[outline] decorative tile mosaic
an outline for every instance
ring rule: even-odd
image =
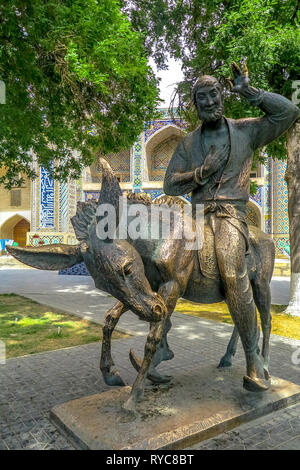
[[[77,275],[90,276],[90,275],[88,271],[84,262],[81,263],[76,265],[70,268],[64,269],[59,271],[58,275]]]
[[[264,167],[265,184],[264,189],[264,205],[265,225],[265,232],[267,233],[271,233],[272,231],[272,159],[269,157],[265,166]]]
[[[143,169],[142,164],[143,166],[142,157],[142,147],[143,143],[141,134],[139,136],[136,143],[134,147],[133,164],[133,185],[134,191],[140,190],[140,188],[142,184],[142,175]]]
[[[288,207],[288,194],[287,185],[284,179],[286,168],[286,162],[284,161],[274,160],[273,167],[273,234],[283,234],[289,232]]]
[[[84,201],[87,202],[89,200],[94,199],[98,200],[100,195],[100,190],[99,192],[89,191],[84,191]]]
[[[153,152],[151,156],[151,167],[149,177],[149,181],[163,181],[167,167],[172,156],[180,140],[180,138],[176,136],[171,136],[163,141],[155,147]]]
[[[44,235],[37,233],[35,234],[30,234],[28,239],[29,245],[34,246],[38,246],[52,244],[63,243],[64,241],[64,236],[62,235],[58,235],[49,233],[49,235]]]
[[[54,189],[55,183],[53,179],[49,177],[49,173],[45,168],[41,167],[40,170],[40,228],[46,228],[51,229],[55,228],[54,221]]]
[[[113,170],[115,175],[119,180],[121,182],[130,182],[130,149],[124,150],[117,153],[113,153],[109,154],[104,157],[108,162]],[[101,182],[101,169],[98,163],[94,162],[85,172],[85,183],[96,183]]]
[[[68,182],[61,182],[59,186],[59,230],[64,232],[67,231],[68,227]]]
[[[259,186],[255,195],[251,195],[249,199],[255,201],[262,209],[263,193],[263,186]]]
[[[186,125],[183,121],[179,119],[174,120],[168,119],[170,120],[160,120],[152,121],[147,123],[147,127],[145,129],[145,142],[148,140],[150,136],[151,136],[159,130],[168,125],[175,125],[185,130],[186,126]]]
[[[69,232],[73,232],[73,227],[71,222],[71,218],[76,214],[77,204],[77,181],[73,180],[70,180],[69,183],[68,207],[68,217],[69,221],[68,230]]]

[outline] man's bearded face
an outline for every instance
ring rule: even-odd
[[[216,84],[211,86],[200,87],[196,90],[195,97],[195,101],[199,119],[205,122],[209,122],[216,121],[222,118],[223,114],[223,101],[221,92]]]

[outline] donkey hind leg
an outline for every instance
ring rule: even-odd
[[[173,376],[160,374],[155,368],[163,361],[169,360],[174,357],[174,353],[170,350],[167,339],[167,334],[170,330],[172,325],[170,318],[176,305],[179,294],[179,284],[175,281],[170,281],[161,286],[158,292],[164,300],[167,308],[167,315],[165,318],[163,328],[162,339],[153,358],[151,365],[148,372],[147,377],[150,381],[156,384],[161,383],[169,383]],[[132,349],[130,351],[130,360],[134,368],[138,371],[140,370],[142,363],[142,359],[138,357]]]
[[[271,329],[271,295],[270,286],[268,280],[264,280],[259,282],[254,280],[252,283],[253,293],[254,299],[260,315],[263,335],[263,339],[262,354],[264,362],[263,365],[266,379],[269,380],[270,376],[269,371],[269,344]]]
[[[163,331],[164,318],[158,322],[150,324],[150,329],[145,346],[144,357],[142,364],[137,377],[133,385],[130,396],[123,406],[124,409],[130,411],[135,412],[137,401],[143,400],[144,390],[144,386],[148,371],[150,366],[157,347],[161,340]]]
[[[117,301],[112,308],[108,310],[105,316],[105,322],[103,328],[103,338],[101,356],[100,365],[100,369],[102,373],[104,380],[107,385],[114,386],[124,386],[125,384],[117,370],[113,368],[114,364],[111,353],[111,337],[114,330],[122,314],[127,311],[122,302]]]
[[[229,342],[227,348],[225,355],[221,358],[218,368],[223,368],[232,366],[232,358],[236,353],[239,336],[238,330],[236,326],[235,326],[233,330],[233,332]]]

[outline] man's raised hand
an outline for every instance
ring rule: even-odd
[[[248,89],[249,85],[248,70],[245,59],[242,64],[242,69],[244,70],[241,70],[239,66],[234,62],[231,64],[231,68],[233,75],[233,80],[232,78],[228,78],[226,79],[229,84],[231,92],[236,92],[241,94]]]

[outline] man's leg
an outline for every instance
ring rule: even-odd
[[[240,335],[245,353],[247,365],[247,375],[244,379],[244,387],[249,390],[254,391],[266,390],[269,386],[264,376],[263,364],[257,352],[258,348],[259,329],[257,323],[257,317],[255,304],[253,298],[252,288],[249,280],[245,256],[246,247],[246,243],[242,234],[225,219],[215,217],[214,222],[215,242],[217,259],[221,277],[224,284],[226,298],[231,315]]]

